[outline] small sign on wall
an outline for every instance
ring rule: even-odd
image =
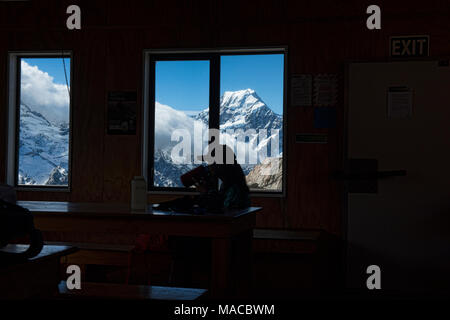
[[[390,57],[425,57],[429,56],[429,35],[419,35],[417,36],[396,36],[390,37]]]
[[[314,76],[314,106],[319,107],[331,107],[337,105],[338,89],[338,78],[337,74],[318,74]]]
[[[309,107],[312,106],[313,79],[312,74],[297,74],[292,76],[291,81],[291,106]]]
[[[108,106],[107,104],[108,111],[107,116],[108,120],[107,127],[107,133],[115,135],[132,135],[136,134],[136,121],[137,99],[137,92],[129,92],[115,91],[113,92],[108,92]]]
[[[296,143],[309,144],[327,144],[328,142],[328,136],[327,134],[307,133],[297,133],[295,139]]]

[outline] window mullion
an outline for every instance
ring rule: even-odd
[[[148,160],[147,185],[147,189],[153,188],[154,182],[154,158],[155,134],[155,126],[156,108],[155,91],[156,81],[155,74],[156,62],[155,57],[151,57],[149,68],[149,76],[151,80],[149,90],[149,100],[151,103],[148,107],[148,121],[150,129],[147,134],[152,136],[149,140],[150,145],[148,149]]]
[[[209,129],[219,129],[220,123],[220,54],[214,54],[210,60],[210,89],[209,124]]]

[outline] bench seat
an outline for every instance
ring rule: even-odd
[[[58,286],[59,296],[61,298],[101,299],[141,300],[179,301],[189,301],[196,300],[206,297],[207,289],[186,288],[172,287],[137,285],[114,284],[108,283],[98,283],[82,282],[80,290],[71,290],[67,289],[66,281],[61,281]]]

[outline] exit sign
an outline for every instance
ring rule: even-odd
[[[390,57],[424,57],[429,56],[429,36],[425,35],[421,36],[396,36],[390,38]]]

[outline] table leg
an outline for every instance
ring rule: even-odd
[[[226,297],[230,295],[231,291],[231,238],[212,238],[211,271],[211,275],[210,294],[212,298]]]
[[[253,279],[253,252],[252,247],[253,233],[253,229],[248,231],[244,232],[235,237],[234,242],[232,257],[233,265],[232,270],[233,277],[235,284],[235,296],[239,298],[246,298],[250,296],[251,292],[252,285]]]
[[[244,298],[250,296],[252,284],[252,271],[253,261],[252,248],[253,230],[248,230],[232,238],[216,238],[212,239],[212,251],[211,291],[212,298],[223,297],[237,297]]]

